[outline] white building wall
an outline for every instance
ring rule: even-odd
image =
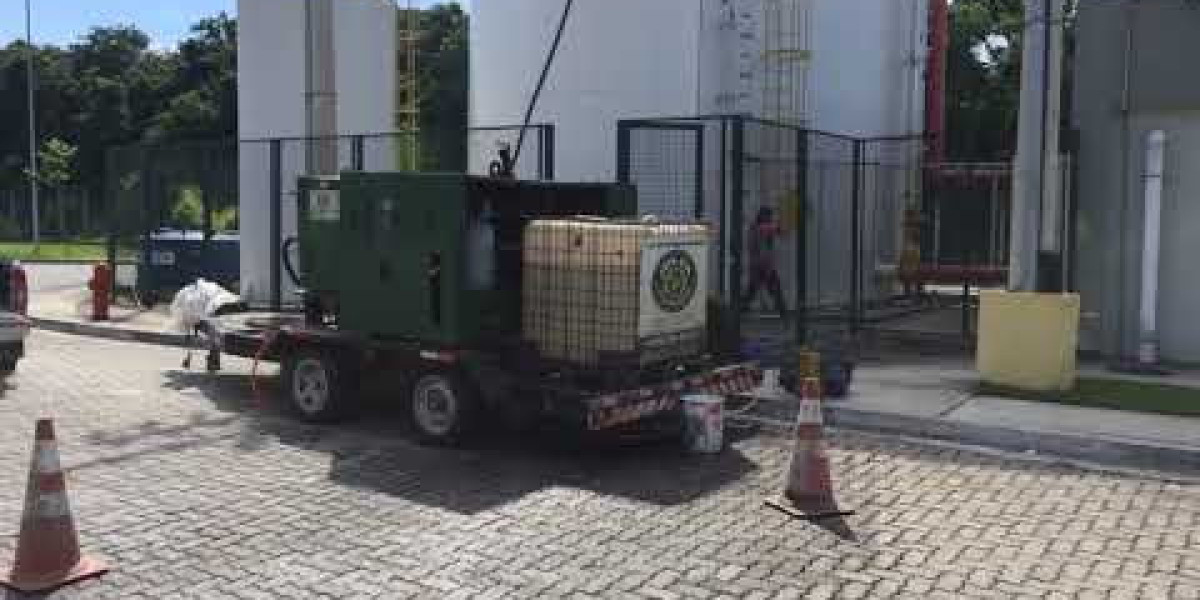
[[[239,217],[241,228],[241,292],[249,302],[260,303],[269,300],[271,263],[270,208],[271,204],[270,147],[264,140],[271,138],[296,138],[306,136],[305,69],[305,0],[239,0],[239,104],[240,172]],[[337,0],[334,5],[335,59],[339,133],[346,135],[393,131],[396,87],[396,22],[394,5],[386,0]],[[281,152],[283,240],[296,233],[296,180],[305,170],[304,142],[298,140],[282,141]],[[394,145],[378,140],[367,141],[366,168],[390,168],[395,164]],[[350,143],[342,143],[342,165],[350,165]],[[293,287],[285,274],[283,278],[285,298],[295,297]]]

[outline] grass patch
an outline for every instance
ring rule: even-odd
[[[978,389],[980,394],[1044,402],[1183,416],[1200,416],[1200,389],[1164,384],[1119,379],[1097,378],[1080,378],[1075,389],[1067,392],[1034,392],[981,383]]]
[[[34,260],[47,260],[87,262],[102,261],[107,259],[107,246],[103,243],[77,242],[44,242],[36,245],[30,242],[0,242],[0,258],[29,261]],[[121,249],[118,256],[119,260],[132,260],[136,258],[136,253],[129,249]]]

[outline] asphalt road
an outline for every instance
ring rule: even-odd
[[[25,265],[31,294],[65,291],[76,289],[85,289],[88,281],[92,274],[92,266],[85,264],[63,264],[29,263]]]

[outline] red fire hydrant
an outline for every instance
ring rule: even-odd
[[[98,321],[105,321],[109,319],[109,309],[112,287],[112,273],[107,263],[99,263],[94,266],[93,276],[88,285],[92,293],[92,319]]]

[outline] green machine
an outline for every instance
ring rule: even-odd
[[[526,223],[535,218],[584,215],[611,217],[635,215],[637,198],[632,187],[626,185],[532,182],[444,173],[385,172],[381,173],[346,172],[339,177],[305,178],[300,181],[300,257],[304,272],[302,282],[310,325],[336,323],[339,330],[378,339],[410,339],[448,346],[486,346],[491,342],[520,335],[522,237]]]

